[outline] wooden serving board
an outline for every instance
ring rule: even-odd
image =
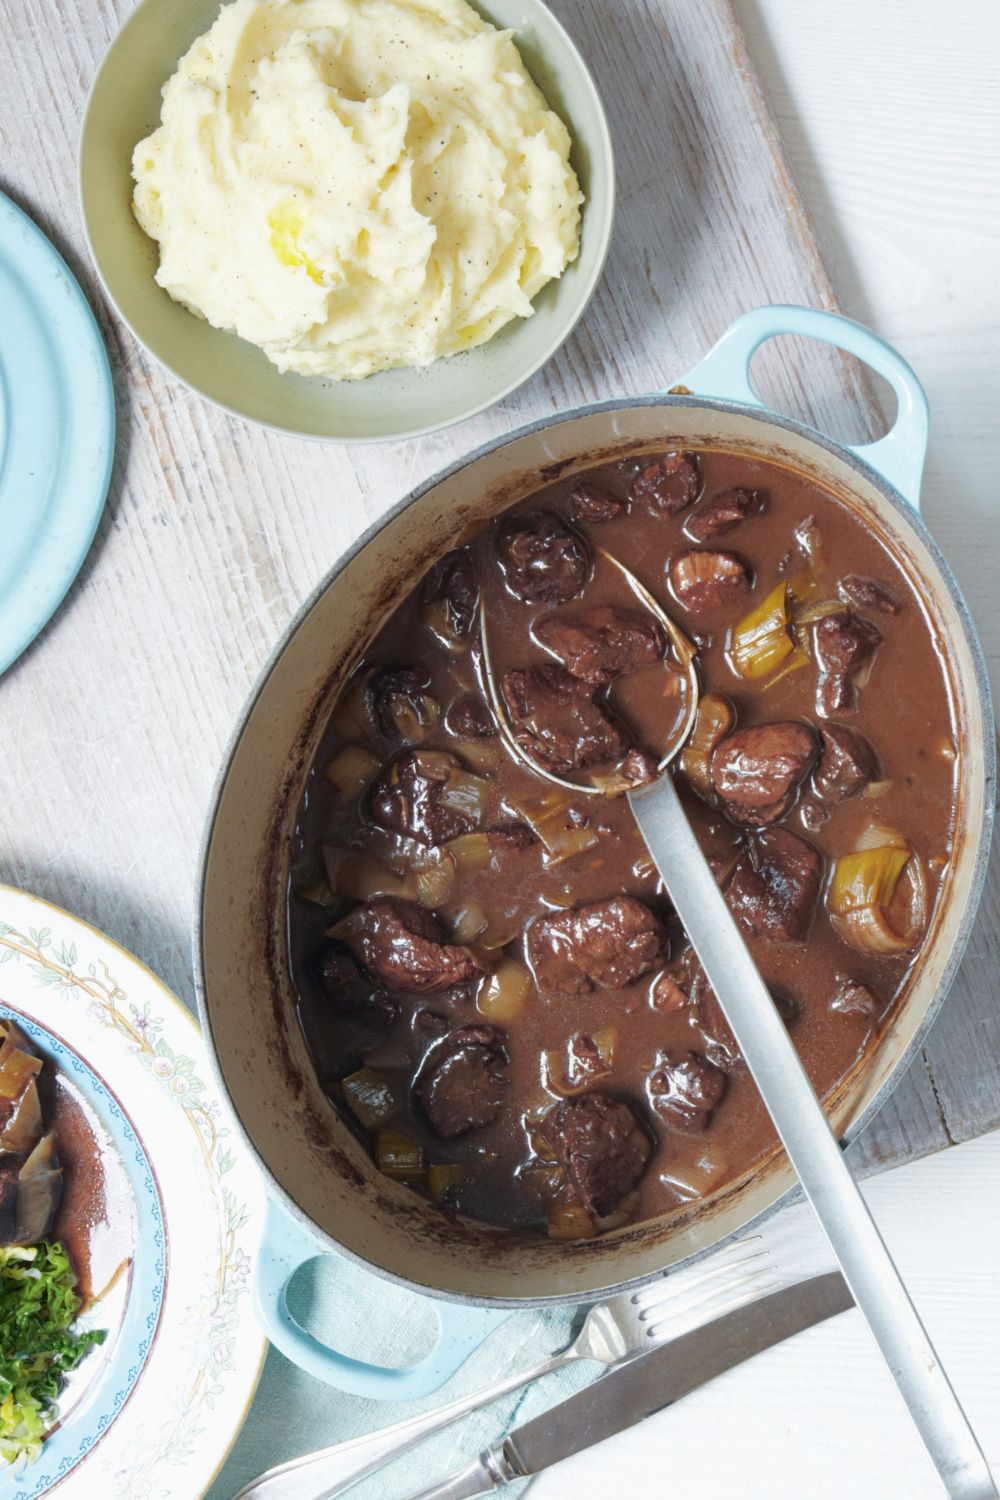
[[[125,0],[76,0],[70,26],[58,0],[0,0],[6,16],[0,59],[1,184],[52,236],[91,295],[111,351],[118,389],[120,440],[107,512],[87,567],[55,621],[0,685],[0,877],[63,904],[112,934],[191,1000],[190,930],[198,846],[207,802],[234,718],[261,665],[298,604],[352,539],[400,495],[466,450],[533,418],[595,399],[666,387],[691,366],[740,311],[765,302],[788,301],[833,308],[835,298],[738,29],[722,0],[552,0],[591,65],[609,108],[617,152],[619,196],[616,234],[604,280],[581,327],[544,371],[503,404],[458,428],[406,444],[347,449],[286,439],[237,422],[187,392],[147,358],[102,301],[83,243],[75,190],[76,141],[86,92],[105,46],[130,7]],[[926,1153],[994,1125],[1000,1113],[1000,1022],[990,992],[1000,941],[995,874],[963,971],[929,1045],[861,1146],[868,1165]],[[781,340],[761,353],[761,394],[837,437],[857,440],[874,435],[882,422],[870,389],[854,365],[832,352]]]

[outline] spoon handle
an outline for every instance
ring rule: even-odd
[[[975,1436],[855,1182],[788,1033],[757,970],[682,807],[672,777],[667,773],[647,788],[629,794],[630,804],[650,853],[726,1017],[800,1181],[839,1262],[848,1285],[867,1322],[948,1494],[955,1500],[996,1500],[997,1490]]]

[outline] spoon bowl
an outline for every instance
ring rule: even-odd
[[[681,752],[693,728],[700,697],[700,682],[697,669],[697,648],[650,591],[626,565],[601,546],[597,552],[621,574],[630,589],[648,612],[652,614],[666,635],[669,647],[663,663],[673,663],[668,669],[683,676],[685,684],[685,714],[680,726],[657,762],[657,774],[661,775]],[[604,777],[592,782],[569,780],[546,768],[527,751],[517,738],[501,693],[498,687],[485,608],[481,601],[479,609],[479,654],[478,663],[480,684],[505,745],[511,754],[535,774],[561,788],[594,796],[618,796],[639,784],[625,777]]]

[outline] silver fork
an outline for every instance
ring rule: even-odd
[[[382,1466],[416,1446],[427,1437],[504,1396],[581,1358],[610,1366],[650,1349],[729,1309],[750,1302],[779,1286],[783,1280],[767,1247],[755,1238],[736,1243],[713,1258],[710,1264],[665,1277],[635,1291],[620,1293],[590,1308],[576,1337],[569,1345],[530,1370],[516,1372],[484,1390],[361,1437],[351,1439],[272,1468],[242,1489],[234,1500],[333,1500]]]

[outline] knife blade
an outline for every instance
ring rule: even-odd
[[[478,1460],[413,1496],[410,1500],[469,1500],[494,1491],[508,1482],[534,1475],[556,1463],[625,1430],[766,1349],[855,1305],[843,1277],[835,1272],[805,1280],[727,1314],[620,1365],[589,1386],[511,1432],[503,1441],[484,1450]]]

